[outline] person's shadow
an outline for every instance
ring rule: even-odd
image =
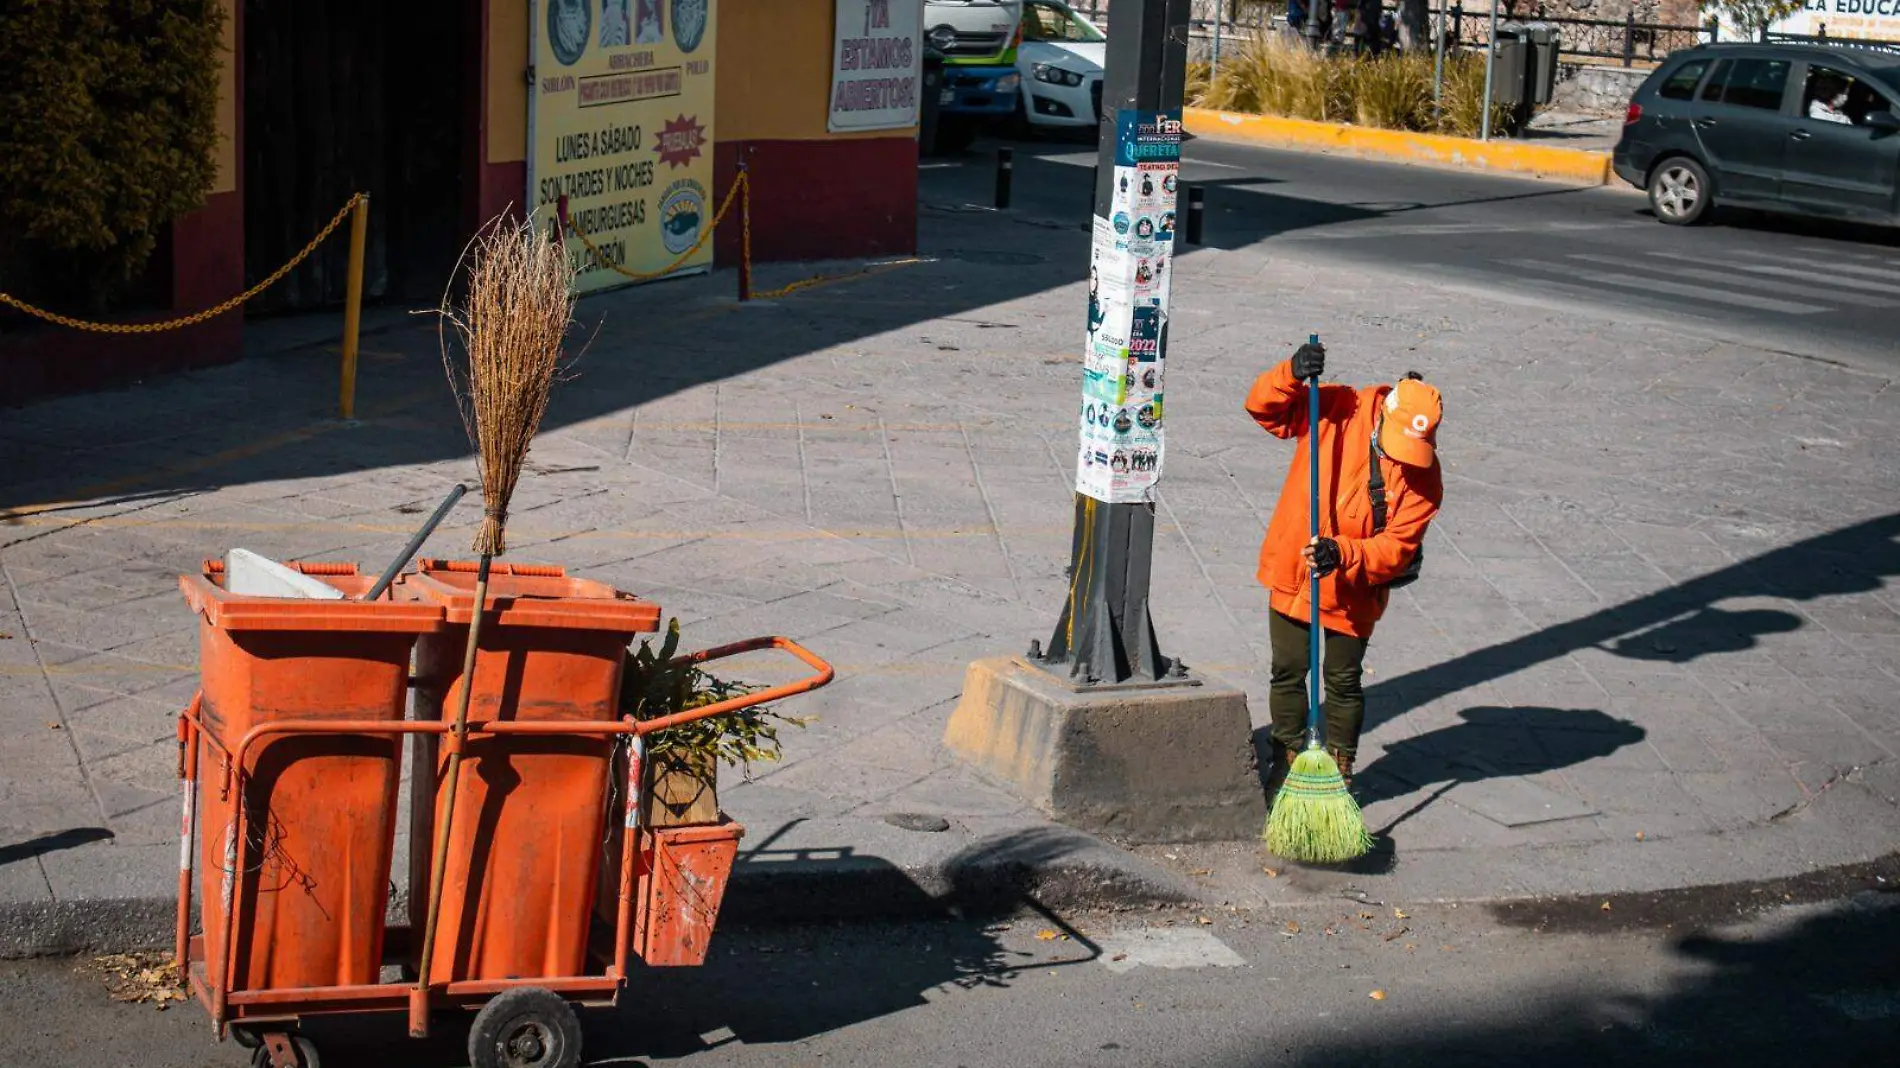
[[[1643,728],[1597,710],[1483,706],[1461,711],[1462,723],[1394,742],[1363,768],[1354,781],[1363,806],[1412,794],[1418,790],[1435,787],[1414,806],[1374,829],[1381,836],[1424,810],[1457,786],[1494,778],[1531,776],[1605,757],[1646,737]]]
[[[1727,610],[1708,605],[1693,613],[1642,632],[1620,638],[1608,646],[1609,651],[1620,657],[1684,664],[1705,655],[1743,651],[1755,647],[1765,634],[1790,632],[1801,628],[1802,620],[1791,613],[1769,609]]]

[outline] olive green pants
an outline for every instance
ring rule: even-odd
[[[1271,654],[1269,709],[1272,723],[1271,736],[1281,746],[1303,748],[1308,710],[1307,677],[1309,664],[1308,625],[1276,612],[1270,612],[1269,631]],[[1324,629],[1322,673],[1325,681],[1325,744],[1346,753],[1355,754],[1364,719],[1363,664],[1368,640]]]

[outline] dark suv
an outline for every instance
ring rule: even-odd
[[[1900,53],[1815,45],[1712,44],[1672,54],[1634,93],[1612,162],[1621,178],[1647,191],[1657,218],[1679,226],[1704,219],[1714,203],[1892,224],[1900,221],[1900,203],[1896,199],[1896,173],[1900,168]]]

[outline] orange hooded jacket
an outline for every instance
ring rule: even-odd
[[[1428,469],[1404,465],[1382,455],[1379,460],[1386,490],[1387,525],[1375,536],[1369,491],[1370,445],[1389,387],[1385,385],[1356,389],[1342,385],[1320,386],[1320,533],[1338,541],[1341,567],[1321,580],[1320,613],[1324,629],[1367,638],[1386,608],[1389,591],[1383,586],[1404,572],[1442,502],[1442,479],[1436,458]],[[1299,442],[1260,552],[1258,580],[1270,590],[1272,609],[1301,622],[1311,622],[1310,573],[1300,554],[1310,539],[1309,504],[1308,386],[1293,377],[1290,360],[1260,375],[1249,392],[1245,409],[1270,434]]]

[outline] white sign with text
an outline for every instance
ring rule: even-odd
[[[833,62],[828,128],[832,132],[900,129],[917,126],[922,78],[923,47],[921,37],[923,0],[836,0],[835,11]]]

